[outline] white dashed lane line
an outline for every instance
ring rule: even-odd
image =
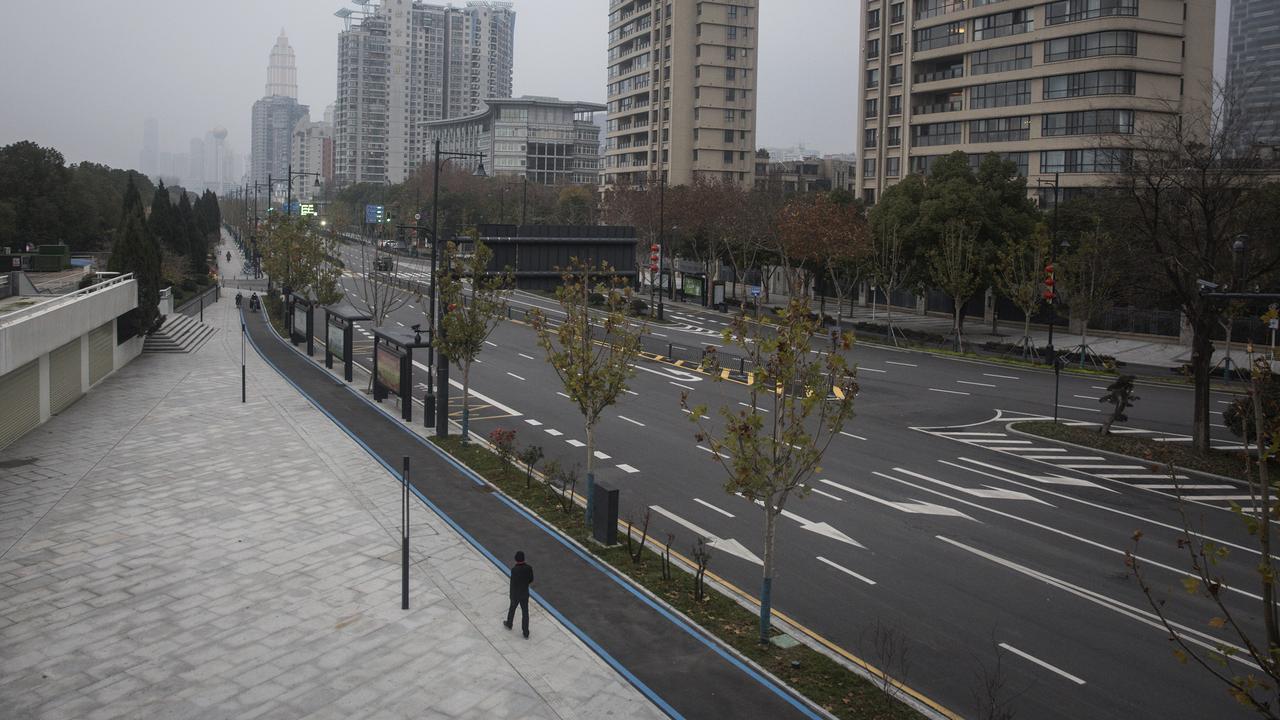
[[[865,583],[871,585],[876,585],[875,581],[846,568],[821,556],[817,556],[816,559],[821,562],[839,571]]]
[[[562,392],[557,391],[556,394],[566,399],[572,399],[568,395]]]
[[[606,460],[611,459],[611,456],[603,452],[596,450],[593,455],[598,459],[602,460]]]
[[[888,360],[884,363],[894,365],[910,367],[918,367],[918,365],[910,363],[894,361],[888,361]]]
[[[696,497],[692,499],[697,503],[714,511],[722,515],[734,519],[735,515],[716,506],[699,498]]]
[[[627,464],[623,463],[615,466],[629,474],[639,473],[639,470]]]
[[[689,386],[678,383],[673,381],[669,381],[669,384],[688,390],[692,391],[695,389]]]
[[[544,428],[544,432],[554,437],[557,437],[563,435],[563,433],[555,429],[551,428]]]
[[[928,388],[930,391],[942,393],[961,395],[967,396],[971,394],[971,393],[959,391],[949,390],[934,388]]]
[[[515,374],[508,371],[506,374],[516,379],[521,381],[525,381],[526,379],[520,376]]]
[[[986,383],[970,381],[958,380],[956,382],[960,384],[964,384],[974,386],[978,386],[982,387],[993,388],[998,387],[994,384]]]
[[[490,346],[493,347],[498,347],[498,345],[497,344],[487,340],[484,340],[485,344]]]
[[[628,418],[629,417],[618,415],[619,419],[620,419],[633,424],[641,427],[645,427],[645,424],[641,422]]]
[[[535,427],[541,426],[543,423],[535,419],[530,418],[526,418],[525,421],[528,424]]]
[[[585,446],[584,442],[574,439],[567,439],[565,442],[576,448],[580,448]]]
[[[1015,380],[1019,380],[1021,378],[1014,376],[1003,375],[991,373],[983,373],[983,377],[989,377],[1003,379]]]
[[[518,353],[519,356],[523,358],[531,360],[535,360],[535,358],[526,354],[522,353]]]
[[[839,431],[841,435],[855,439],[865,441],[866,439],[865,437],[843,431]]]

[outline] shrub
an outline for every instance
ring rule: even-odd
[[[596,307],[603,306],[605,302],[605,298],[603,294],[596,292],[591,292],[588,297],[588,304]]]
[[[516,430],[499,427],[494,429],[489,433],[488,438],[492,444],[496,453],[504,464],[510,464],[515,454],[515,448]]]

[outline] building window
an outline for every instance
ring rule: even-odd
[[[1058,0],[1047,5],[1045,15],[1045,25],[1052,25],[1108,16],[1136,16],[1138,12],[1138,0]]]
[[[734,26],[727,27],[727,40],[737,40],[737,32],[738,28]]]
[[[881,23],[880,9],[878,9],[868,11],[867,16],[867,30],[874,30],[879,28]]]
[[[725,89],[725,98],[726,102],[732,102],[736,101],[737,97],[736,89],[732,88]]]
[[[954,22],[921,30],[915,30],[913,34],[914,48],[917,52],[964,43],[964,22]]]
[[[962,122],[956,122],[946,122],[912,126],[912,137],[912,147],[958,144],[962,143]]]
[[[903,33],[896,33],[890,36],[890,54],[898,54],[903,52]]]
[[[735,132],[731,129],[725,129],[724,132],[724,143],[733,143],[735,139]]]
[[[970,109],[1023,105],[1031,102],[1029,81],[1021,80],[975,86],[970,88]]]
[[[731,82],[736,81],[736,68],[729,67],[725,69],[725,80]]]
[[[733,47],[726,47],[726,60],[737,60],[737,48]]]
[[[1032,64],[1032,56],[1031,43],[1022,44],[972,53],[970,57],[971,75],[977,75],[1011,71],[1029,68]]]
[[[867,59],[878,59],[880,52],[880,43],[879,39],[873,39],[866,42],[866,55]]]
[[[863,148],[873,148],[876,146],[877,134],[877,129],[872,128],[864,130]]]
[[[973,23],[974,31],[973,41],[990,39],[1029,32],[1034,30],[1033,9],[1027,8],[995,14],[974,19]]]
[[[896,95],[889,98],[889,104],[888,115],[891,116],[902,115],[902,99],[900,95]]]
[[[734,161],[734,152],[730,150],[723,151],[723,163],[726,165],[732,165]]]
[[[896,65],[891,65],[890,70],[890,85],[901,85],[903,81],[903,65],[898,64]]]
[[[905,18],[904,7],[904,3],[899,2],[891,4],[891,23],[898,23],[903,22]]]
[[[979,143],[1028,140],[1030,136],[1031,116],[1016,116],[1011,117],[974,120],[969,122],[969,143]]]
[[[1047,40],[1044,44],[1044,62],[1051,62],[1099,56],[1124,55],[1136,55],[1137,33],[1132,31],[1105,31]]]
[[[896,156],[886,157],[885,170],[885,177],[895,178],[900,176],[901,158]]]
[[[875,158],[866,158],[862,160],[863,166],[863,178],[875,178],[877,164]]]
[[[1134,112],[1130,110],[1091,110],[1086,111],[1046,114],[1042,116],[1042,137],[1082,135],[1117,134],[1132,134],[1134,130]]]
[[[873,89],[879,87],[880,75],[880,69],[868,69],[866,72],[866,89]]]
[[[864,118],[875,118],[878,113],[878,100],[873,98],[874,99],[868,99],[864,101]]]
[[[887,147],[899,147],[901,144],[901,126],[892,126],[887,128],[886,137],[886,143]]]
[[[1091,148],[1087,149],[1042,151],[1040,155],[1040,173],[1107,173],[1120,172],[1126,156],[1125,150],[1112,149]]]
[[[1136,94],[1136,75],[1135,71],[1115,70],[1104,70],[1064,75],[1045,77],[1043,95],[1044,99],[1056,99],[1087,96],[1105,95]]]

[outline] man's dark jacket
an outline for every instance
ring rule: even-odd
[[[534,578],[532,567],[525,563],[517,563],[512,567],[511,574],[510,597],[516,599],[527,598],[529,595],[529,586],[533,582]]]

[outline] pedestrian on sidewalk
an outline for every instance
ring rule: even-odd
[[[525,556],[522,550],[515,553],[515,565],[511,568],[510,591],[510,602],[507,617],[503,624],[508,630],[512,629],[515,611],[518,605],[522,614],[522,630],[524,638],[529,638],[529,614],[528,610],[529,588],[534,579],[532,567],[525,563]]]

